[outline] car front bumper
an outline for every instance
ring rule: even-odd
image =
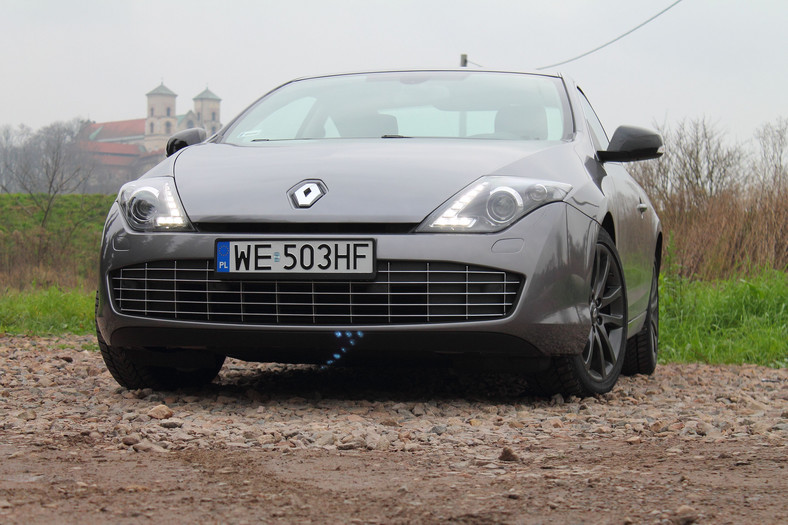
[[[217,234],[211,233],[137,233],[128,228],[116,204],[111,210],[105,226],[102,245],[97,327],[109,345],[170,349],[206,349],[249,360],[291,362],[325,362],[343,348],[350,354],[384,355],[470,354],[531,357],[581,353],[587,338],[591,323],[588,302],[593,251],[599,225],[576,209],[564,203],[552,203],[534,211],[506,230],[493,234],[389,234],[363,235],[375,239],[378,261],[411,261],[448,262],[498,270],[516,275],[521,280],[514,302],[506,315],[494,319],[426,322],[406,323],[332,323],[318,318],[318,323],[258,322],[162,318],[155,313],[124,314],[113,297],[113,278],[120,269],[155,261],[213,260],[216,239],[300,238],[304,235]],[[332,239],[361,237],[350,235],[326,235]]]

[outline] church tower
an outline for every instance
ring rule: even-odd
[[[176,114],[176,94],[162,84],[146,94],[147,100],[147,106],[144,139],[144,146],[147,151],[156,151],[164,149],[168,139],[176,130],[177,119]]]
[[[213,135],[221,128],[220,109],[220,105],[221,99],[207,88],[194,98],[194,111],[197,117],[197,125],[203,127],[209,136]]]

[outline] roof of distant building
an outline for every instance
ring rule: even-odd
[[[106,166],[130,166],[136,162],[143,150],[139,145],[105,143],[89,141],[81,141],[80,148],[85,151],[91,152],[99,163]]]
[[[146,94],[146,96],[155,95],[160,95],[177,96],[175,93],[165,86],[164,86],[163,81],[161,84],[151,91]]]
[[[222,99],[212,92],[206,87],[206,89],[202,92],[193,98],[193,100],[200,100],[204,99],[220,101]]]
[[[83,132],[89,141],[106,142],[110,142],[144,137],[146,119],[138,119],[90,124]]]

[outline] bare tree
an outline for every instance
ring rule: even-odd
[[[760,155],[760,163],[758,170],[759,181],[764,191],[785,191],[788,183],[788,118],[780,117],[773,123],[764,124],[756,132]]]
[[[665,143],[665,153],[661,159],[637,164],[633,166],[632,173],[650,195],[660,209],[683,213],[687,211],[702,209],[710,199],[726,191],[734,189],[741,183],[744,163],[748,155],[741,146],[727,144],[723,133],[714,125],[705,118],[681,121],[673,128],[662,126],[660,130]]]
[[[68,122],[56,122],[31,134],[28,128],[21,128],[15,133],[8,128],[4,128],[0,137],[0,154],[2,154],[2,178],[4,190],[21,192],[27,194],[41,214],[40,226],[45,226],[50,217],[53,206],[60,195],[79,192],[91,174],[93,167],[93,160],[78,145],[78,135],[82,127],[82,122],[76,119]]]
[[[26,126],[22,125],[15,129],[8,125],[4,125],[0,130],[0,192],[12,193],[20,190],[16,185],[14,173],[21,154],[21,146],[32,134],[32,130]]]

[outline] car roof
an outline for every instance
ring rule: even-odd
[[[492,73],[515,74],[541,76],[546,76],[560,78],[566,78],[561,73],[557,72],[529,71],[523,71],[496,69],[461,68],[416,68],[412,69],[371,70],[348,71],[323,74],[304,76],[293,79],[290,82],[312,79],[345,76],[373,74],[398,73],[480,73]]]

